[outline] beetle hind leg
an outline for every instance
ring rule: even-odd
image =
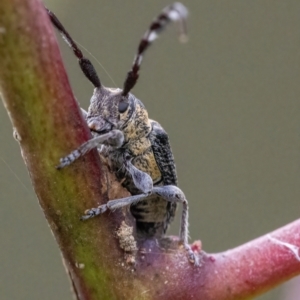
[[[199,258],[188,243],[188,203],[182,191],[178,187],[171,185],[163,186],[155,187],[154,186],[151,193],[135,195],[124,198],[109,201],[105,204],[98,207],[87,210],[85,214],[81,219],[84,220],[94,217],[103,213],[108,210],[113,211],[119,208],[130,205],[135,204],[143,200],[146,200],[153,195],[157,195],[161,197],[165,200],[171,202],[182,203],[183,207],[181,219],[180,235],[180,242],[183,246],[187,252],[188,258],[190,262],[197,266],[199,265]]]

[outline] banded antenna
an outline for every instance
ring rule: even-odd
[[[169,22],[174,21],[179,22],[180,37],[180,41],[185,42],[187,36],[186,23],[186,19],[188,14],[188,10],[182,3],[176,2],[164,8],[157,18],[153,20],[148,29],[141,40],[138,47],[137,53],[134,59],[133,64],[131,70],[127,74],[124,84],[122,95],[127,96],[130,91],[135,85],[139,77],[139,72],[143,56],[147,49],[158,36],[160,32],[164,29]]]
[[[140,42],[138,48],[136,56],[135,56],[131,70],[127,74],[123,87],[122,96],[126,97],[135,85],[139,77],[139,71],[144,54],[153,41],[158,38],[159,33],[165,28],[168,23],[175,21],[179,22],[180,41],[185,41],[187,36],[186,23],[186,19],[188,14],[188,10],[183,4],[176,2],[164,8],[157,18],[153,20]],[[102,85],[95,69],[90,60],[83,56],[82,52],[69,34],[53,12],[46,8],[48,14],[52,23],[61,34],[64,40],[73,51],[74,55],[78,58],[79,64],[84,74],[87,78],[96,88],[100,88]]]
[[[57,29],[61,34],[63,38],[68,45],[73,51],[73,52],[78,59],[80,67],[84,74],[87,78],[94,86],[94,87],[99,88],[101,87],[101,83],[96,71],[90,60],[83,56],[82,52],[72,38],[58,19],[55,14],[48,9],[46,7],[46,10],[49,16],[52,23]]]

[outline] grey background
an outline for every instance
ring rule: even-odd
[[[178,43],[174,27],[170,27],[147,53],[143,64],[139,82],[133,93],[144,102],[152,118],[158,120],[169,133],[176,161],[180,185],[190,202],[190,234],[192,239],[201,239],[205,250],[209,252],[217,252],[237,246],[299,218],[299,128],[298,121],[300,114],[299,92],[300,56],[300,4],[299,0],[281,1],[238,1],[185,0],[184,4],[190,9],[189,28],[189,43],[182,45]],[[17,145],[12,136],[12,128],[4,108],[0,104],[0,195],[1,199],[0,220],[0,298],[4,300],[13,299],[71,299],[68,280],[62,265],[59,251],[40,209]],[[138,41],[155,15],[170,2],[166,1],[101,1],[47,0],[45,4],[56,13],[75,39],[92,53],[101,63],[116,83],[121,87],[127,71],[131,65]],[[70,50],[61,42],[63,55],[75,94],[83,107],[87,108],[92,90],[91,85],[84,79]],[[93,60],[103,83],[108,86],[115,86],[100,66]],[[258,299],[284,299],[281,289],[276,289]],[[169,232],[175,235],[178,231],[178,220]]]

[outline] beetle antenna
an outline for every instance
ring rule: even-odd
[[[72,38],[58,19],[55,14],[48,9],[46,7],[46,10],[49,16],[52,23],[57,29],[60,33],[65,41],[72,50],[76,57],[77,57],[82,71],[87,78],[94,86],[94,87],[99,88],[101,87],[101,83],[96,71],[90,60],[85,57],[84,57],[82,52]]]
[[[153,20],[148,29],[142,38],[139,44],[136,56],[135,56],[131,70],[127,74],[124,84],[122,95],[127,96],[130,91],[135,85],[139,77],[139,72],[144,53],[147,49],[158,36],[160,32],[164,29],[169,22],[174,21],[179,22],[180,38],[181,41],[184,41],[186,37],[186,19],[188,14],[188,10],[182,3],[176,2],[164,8],[157,18]]]

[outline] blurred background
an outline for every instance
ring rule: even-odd
[[[175,26],[170,26],[149,50],[143,62],[140,79],[133,93],[145,104],[151,117],[160,122],[169,134],[176,161],[180,187],[186,194],[190,207],[190,233],[192,240],[201,238],[205,252],[217,252],[232,248],[278,228],[298,218],[300,214],[299,206],[300,190],[299,180],[300,54],[300,4],[299,0],[275,1],[240,1],[236,0],[218,1],[205,0],[199,1],[185,0],[184,4],[189,8],[189,42],[183,45],[178,42]],[[22,160],[18,144],[13,140],[11,123],[1,103],[0,108],[0,238],[2,242],[0,249],[0,296],[1,300],[54,299],[72,299],[67,276],[62,265],[60,253],[41,211]],[[169,1],[161,0],[101,1],[81,0],[45,0],[46,5],[54,11],[76,41],[86,48],[95,56],[102,66],[92,59],[104,84],[108,86],[122,86],[126,73],[130,67],[139,41],[151,21]],[[74,92],[82,107],[87,108],[92,91],[92,87],[82,74],[69,48],[59,39],[65,63]],[[287,296],[289,289],[282,286],[258,298],[262,300],[292,299]],[[171,229],[170,234],[178,234],[179,224],[177,219]]]

